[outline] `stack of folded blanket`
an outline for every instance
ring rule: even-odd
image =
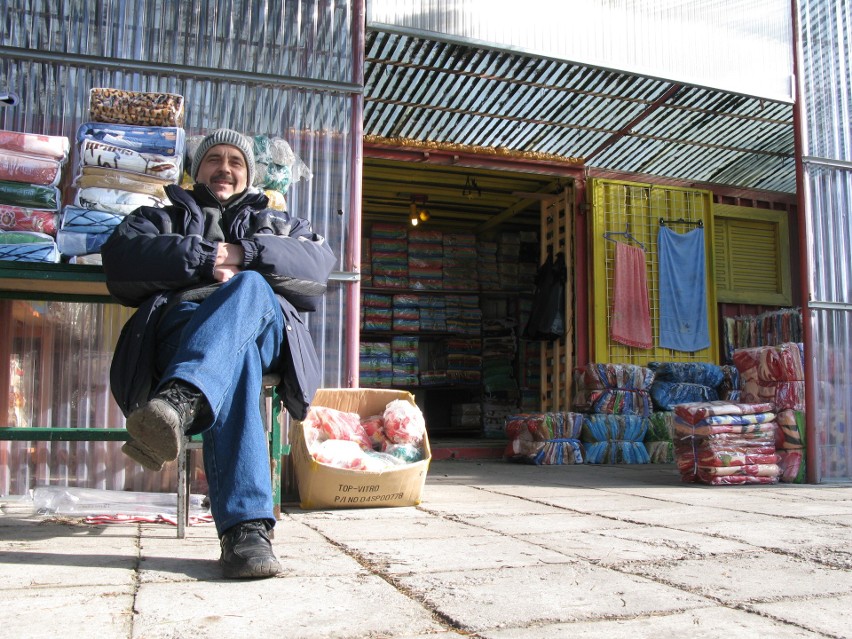
[[[656,411],[650,415],[647,432],[643,441],[648,454],[650,463],[670,463],[674,461],[673,433],[674,429],[674,411]]]
[[[742,402],[772,402],[778,410],[804,410],[804,362],[803,347],[801,343],[788,342],[779,345],[740,349],[734,351],[733,360],[742,380],[742,391],[740,397]]]
[[[583,442],[587,464],[645,464],[650,462],[648,453],[643,442],[649,425],[649,418],[641,415],[589,414],[584,417],[581,437]]]
[[[718,390],[725,377],[722,368],[716,364],[697,362],[651,362],[648,367],[654,371],[654,379],[650,391],[652,399],[657,410],[664,411],[671,411],[676,404],[706,401],[713,401],[719,399]]]
[[[583,463],[583,450],[579,439],[583,422],[583,415],[578,413],[564,412],[549,412],[547,413],[526,413],[511,415],[506,419],[505,431],[509,441],[505,453],[505,458],[510,461],[529,463],[540,465],[579,464]]]
[[[651,412],[651,404],[650,389],[654,380],[654,373],[650,368],[628,364],[609,364],[589,363],[585,368],[575,373],[575,379],[577,390],[574,401],[575,410],[592,413],[648,416]]]
[[[0,130],[0,259],[11,261],[46,262],[59,262],[59,254],[55,240],[61,203],[59,187],[70,148],[69,138],[5,130]]]
[[[739,349],[734,351],[732,358],[742,380],[741,400],[749,402],[772,402],[775,407],[779,429],[777,444],[782,472],[781,481],[803,483],[805,471],[804,411],[805,407],[804,356],[802,343],[787,342],[778,345]]]
[[[675,407],[674,436],[676,462],[683,481],[717,485],[778,483],[781,472],[775,448],[776,430],[775,414],[772,403],[744,404],[718,401],[681,404]]]
[[[141,206],[161,207],[169,203],[164,189],[166,185],[179,183],[182,177],[185,142],[183,97],[175,94],[146,93],[94,87],[89,94],[89,120],[78,127],[76,138],[79,153],[74,184],[77,190],[72,204],[64,207],[57,240],[61,254],[77,258],[98,254],[101,247],[122,218]]]

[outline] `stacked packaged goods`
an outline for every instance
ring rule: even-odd
[[[674,411],[655,411],[649,417],[648,429],[643,442],[648,453],[650,463],[671,463],[674,459],[673,435],[674,431]]]
[[[742,382],[741,401],[750,403],[769,402],[773,404],[777,414],[779,463],[782,471],[781,480],[787,482],[804,482],[805,465],[804,412],[805,408],[804,356],[802,343],[787,342],[778,345],[740,349],[733,351],[733,360]]]
[[[771,403],[736,403],[719,400],[711,402],[701,402],[681,404],[675,407],[674,434],[676,462],[683,481],[703,483],[711,485],[762,484],[778,483],[781,472],[775,447],[777,425],[775,421],[776,417]]]
[[[422,290],[438,290],[443,288],[443,232],[438,230],[429,230],[413,229],[408,231],[408,271],[410,286],[415,289]]]
[[[476,247],[476,235],[467,233],[443,233],[443,260],[442,264],[443,288],[457,290],[478,290],[479,286],[478,271],[478,259]]]
[[[367,331],[390,331],[393,324],[392,296],[373,293],[364,293],[361,300],[362,330]]]
[[[380,388],[389,388],[393,382],[393,371],[392,348],[390,342],[368,342],[362,341],[359,346],[359,386],[367,388],[373,387]]]
[[[393,315],[392,327],[394,331],[409,332],[416,332],[420,330],[420,321],[419,296],[410,294],[394,294],[392,303]]]
[[[650,389],[654,380],[654,373],[650,368],[629,364],[609,364],[589,363],[586,367],[575,372],[575,382],[577,390],[574,400],[574,409],[591,413],[614,414],[633,414],[648,417],[651,412]]]
[[[543,465],[583,464],[583,447],[580,440],[584,417],[581,413],[561,412],[548,412],[546,413],[524,413],[508,416],[505,423],[505,434],[509,440],[503,456],[510,461]]]
[[[412,336],[394,336],[391,341],[391,350],[393,377],[393,386],[416,386],[419,382],[419,338]]]
[[[419,315],[419,327],[421,331],[434,332],[444,332],[447,330],[446,317],[446,304],[444,298],[434,295],[418,295]]]
[[[479,240],[477,242],[478,268],[478,273],[481,290],[500,290],[500,275],[498,263],[498,242]]]
[[[516,233],[501,233],[499,240],[498,249],[499,287],[501,290],[510,291],[519,290],[519,265],[521,246],[521,237]],[[534,265],[534,269],[537,269],[537,265]]]
[[[70,148],[70,141],[64,137],[0,130],[0,259],[11,261],[57,262],[60,258],[55,239],[57,231],[61,197],[58,189]]]
[[[649,425],[649,420],[647,416],[631,414],[607,414],[599,413],[584,415],[581,437],[585,451],[586,463],[595,464],[648,464],[650,460],[644,441]]]
[[[396,224],[377,223],[372,225],[370,233],[372,260],[372,277],[374,286],[382,288],[409,288],[407,245],[407,230],[405,226]]]
[[[176,94],[136,92],[105,88],[92,88],[89,95],[89,120],[78,127],[76,138],[78,149],[77,169],[73,185],[77,188],[73,204],[64,207],[57,241],[61,254],[85,261],[99,261],[95,256],[113,230],[125,216],[141,206],[162,207],[169,203],[164,187],[181,182],[185,144],[183,97]]]
[[[656,409],[662,411],[671,411],[676,404],[704,401],[714,401],[719,399],[718,390],[724,379],[724,373],[719,365],[697,362],[652,362],[647,365],[654,373],[654,380],[650,389],[651,397]]]
[[[585,445],[587,463],[646,463],[650,461],[644,440],[649,427],[648,417],[651,413],[650,389],[654,379],[654,373],[650,368],[629,364],[606,364],[590,363],[583,369],[576,371],[574,375],[577,392],[574,399],[574,408],[588,413],[585,420],[581,437]]]

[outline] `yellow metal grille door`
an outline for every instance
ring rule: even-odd
[[[718,362],[718,335],[713,260],[713,221],[711,192],[620,181],[593,179],[587,183],[588,200],[590,205],[593,295],[591,308],[593,357],[596,362],[644,365],[654,361],[681,361]],[[660,315],[659,268],[657,238],[662,221],[671,230],[682,233],[695,229],[700,221],[704,230],[707,301],[707,322],[711,346],[694,352],[681,351],[659,347]],[[627,242],[644,249],[646,258],[648,295],[652,335],[652,348],[639,348],[615,342],[609,337],[612,318],[616,242]]]

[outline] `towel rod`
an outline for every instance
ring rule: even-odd
[[[660,216],[659,221],[659,225],[662,226],[677,224],[694,225],[698,227],[703,227],[703,220],[688,220],[682,217],[678,219],[674,220],[666,220]]]

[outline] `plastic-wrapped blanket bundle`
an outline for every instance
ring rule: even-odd
[[[22,231],[0,231],[0,260],[11,261],[55,263],[59,262],[60,258],[56,243],[53,237],[45,233]]]
[[[61,181],[70,146],[69,140],[63,137],[4,130],[0,130],[0,230],[5,231],[0,249],[0,260],[55,262],[60,259],[53,238],[57,233],[60,192],[57,186]]]
[[[608,364],[591,363],[574,376],[578,381],[578,392],[574,400],[575,409],[593,413],[608,414],[640,415],[646,417],[651,414],[651,404],[650,389],[654,380],[654,373],[650,368],[628,364]]]
[[[734,350],[733,361],[742,379],[741,402],[772,402],[778,410],[788,409],[800,411],[804,410],[804,363],[803,344],[790,342],[774,346],[767,346]]]
[[[506,418],[505,433],[509,440],[504,456],[508,461],[545,465],[583,464],[583,450],[580,438],[583,420],[583,415],[579,413],[563,412],[549,412],[547,413],[524,413],[512,415]]]
[[[806,476],[805,451],[805,421],[804,412],[786,409],[778,412],[777,419],[778,428],[776,439],[776,450],[779,457],[779,465],[781,469],[781,481],[787,483],[804,483]]]
[[[581,434],[587,463],[594,464],[649,464],[650,458],[643,442],[649,426],[649,418],[638,415],[592,414],[585,415]]]
[[[775,448],[777,426],[773,405],[768,403],[742,404],[720,400],[712,402],[700,402],[675,406],[674,437],[676,462],[683,481],[703,483],[711,485],[763,484],[778,483],[781,473]]]
[[[674,461],[673,435],[674,431],[674,419],[675,415],[673,411],[658,411],[650,414],[647,432],[645,436],[644,443],[649,456],[650,463],[670,463]]]
[[[120,222],[123,216],[117,213],[82,208],[71,206],[66,206],[62,215],[61,227],[57,235],[57,243],[59,250],[63,255],[72,256],[78,256],[99,253],[102,246],[109,237],[114,229]]]
[[[724,373],[719,365],[697,362],[653,362],[648,365],[654,372],[654,379],[650,392],[654,403],[657,409],[663,411],[671,411],[676,404],[719,400],[718,389],[724,379]]]
[[[183,97],[175,94],[134,92],[105,88],[93,88],[89,96],[89,120],[77,128],[78,161],[73,184],[76,188],[73,204],[65,207],[57,239],[61,254],[72,257],[99,256],[101,247],[121,219],[141,206],[163,207],[169,203],[164,189],[167,184],[180,183],[185,147],[185,131],[181,128],[183,121]]]

